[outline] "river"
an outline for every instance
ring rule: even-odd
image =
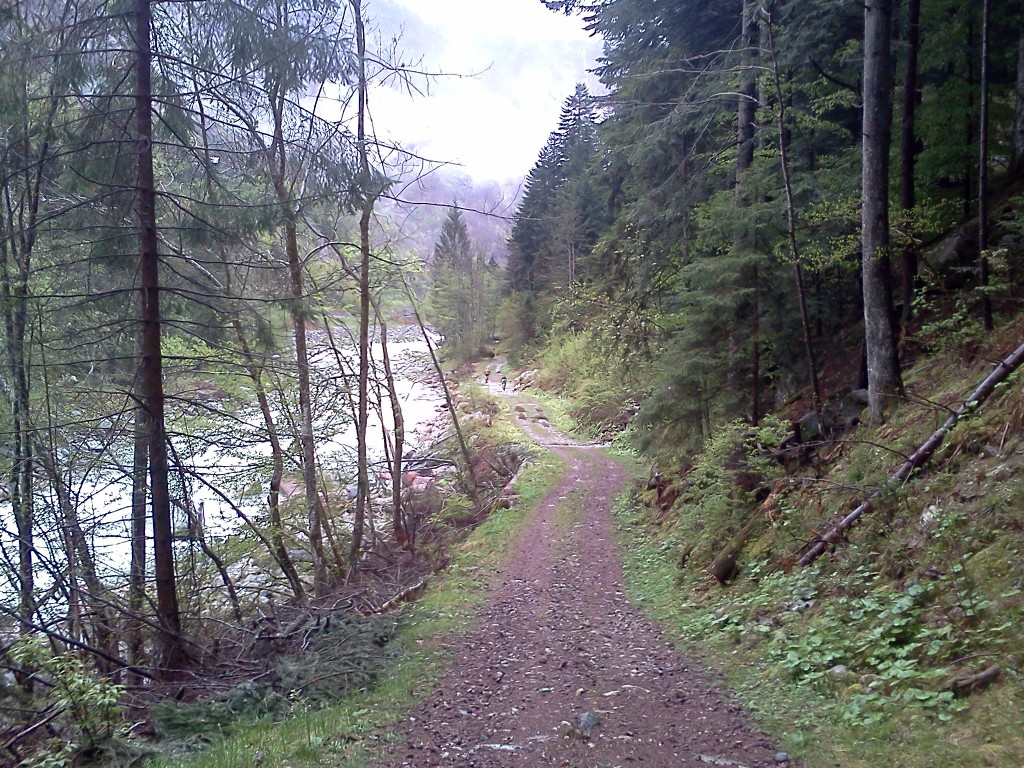
[[[188,534],[188,508],[201,515],[206,536],[222,537],[241,529],[240,511],[255,522],[265,520],[270,474],[270,448],[262,416],[254,401],[238,407],[235,399],[186,392],[168,402],[168,432],[171,436],[171,488],[177,532]],[[77,515],[93,549],[98,572],[113,585],[126,579],[130,550],[131,448],[129,419],[106,420],[85,439],[72,439],[58,450]],[[348,343],[335,352],[322,331],[309,335],[318,465],[336,497],[355,479],[356,433],[353,416],[357,360],[356,349]],[[407,450],[419,447],[443,412],[443,394],[418,327],[393,334],[388,345],[407,434]],[[63,573],[65,522],[55,511],[53,490],[42,479],[36,485],[39,586],[50,581],[45,572]],[[271,394],[272,407],[285,450],[293,457],[291,424],[298,409],[294,392]],[[381,420],[373,407],[368,432],[370,466],[384,468],[384,440]],[[0,541],[12,559],[18,550],[9,503],[0,500]],[[290,457],[281,494],[286,498],[300,488],[300,468]],[[390,406],[380,373],[380,387],[372,386],[371,401],[383,396],[383,425],[392,429]],[[380,342],[373,344],[372,357],[380,365]],[[13,573],[4,568],[9,592]],[[294,364],[281,359],[282,368]]]

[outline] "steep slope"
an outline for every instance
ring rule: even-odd
[[[697,643],[734,671],[733,681],[760,715],[813,765],[873,766],[889,763],[907,768],[939,764],[1012,766],[1024,764],[1024,711],[1019,671],[1024,661],[1024,588],[1020,566],[1024,543],[1024,398],[1020,369],[996,387],[988,399],[974,401],[976,387],[1024,337],[1024,321],[1018,320],[987,336],[965,338],[959,347],[919,349],[917,361],[906,370],[907,398],[878,429],[861,423],[847,431],[802,442],[789,438],[772,443],[770,432],[735,423],[720,431],[684,471],[655,477],[626,517],[641,529],[631,567],[633,575],[686,642]],[[808,567],[799,563],[808,546],[866,500],[872,500],[860,518]],[[892,482],[900,467],[966,402],[964,412],[926,463]]]

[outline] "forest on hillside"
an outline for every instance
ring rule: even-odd
[[[604,42],[599,94],[577,87],[529,176],[510,240],[505,293],[497,318],[498,333],[537,369],[536,383],[569,399],[569,414],[592,433],[641,450],[651,474],[623,503],[620,519],[635,590],[674,637],[724,670],[744,701],[812,765],[1017,765],[1021,762],[1020,721],[1022,494],[1022,257],[1024,245],[1024,4],[991,0],[869,0],[865,3],[654,0],[547,0],[551,10],[579,15]]]
[[[738,417],[756,425],[766,413],[795,400],[805,403],[817,434],[831,427],[828,402],[860,387],[870,392],[872,420],[879,422],[901,394],[900,355],[933,344],[953,344],[1020,311],[1021,172],[1024,163],[1024,9],[1019,2],[938,0],[844,2],[663,2],[659,0],[546,1],[553,10],[580,15],[605,44],[597,72],[607,93],[591,94],[582,85],[565,102],[559,123],[530,173],[513,229],[499,333],[530,350],[547,347],[553,385],[576,388],[581,420],[636,428],[642,445],[678,460],[700,446],[720,426]]]

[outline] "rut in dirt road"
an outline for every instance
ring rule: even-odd
[[[488,768],[548,766],[579,768],[638,766],[664,767],[713,765],[754,768],[775,766],[776,751],[710,678],[692,667],[624,597],[621,570],[611,537],[610,504],[627,479],[624,470],[597,448],[553,446],[563,440],[533,424],[526,432],[565,459],[570,468],[565,479],[542,503],[528,524],[509,568],[480,617],[479,628],[460,642],[453,665],[429,700],[417,708],[385,766]],[[555,514],[561,504],[581,512],[575,515]]]

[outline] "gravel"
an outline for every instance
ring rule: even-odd
[[[663,768],[706,765],[709,758],[719,765],[764,768],[778,765],[781,752],[759,731],[713,674],[675,649],[625,597],[621,564],[611,537],[611,501],[627,480],[625,471],[598,448],[575,445],[535,421],[527,433],[565,459],[570,468],[563,482],[544,499],[528,524],[507,571],[491,593],[476,630],[457,642],[456,659],[436,691],[416,709],[413,717],[395,727],[403,734],[381,768],[444,766],[483,768],[562,766],[573,768],[640,766]],[[567,526],[555,521],[561,499],[580,499],[585,518]]]

